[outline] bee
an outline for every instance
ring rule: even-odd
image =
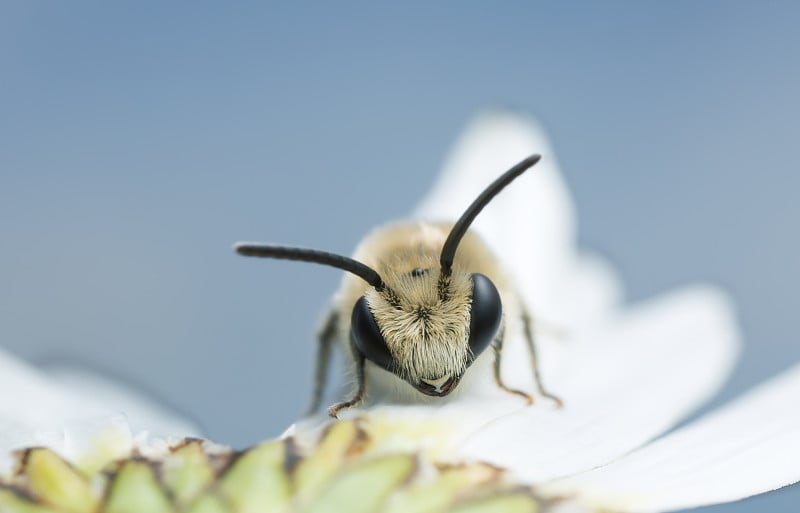
[[[318,250],[259,243],[236,243],[234,251],[244,256],[305,261],[334,267],[347,272],[319,333],[314,384],[310,412],[318,410],[326,380],[332,346],[337,339],[343,341],[355,375],[355,389],[350,399],[329,406],[328,414],[335,419],[342,410],[361,404],[367,392],[367,373],[371,382],[389,379],[406,393],[435,397],[451,395],[476,361],[488,362],[488,358],[480,358],[490,346],[493,350],[492,373],[495,384],[506,392],[520,396],[530,404],[534,398],[526,392],[507,386],[500,375],[505,333],[521,322],[531,360],[532,374],[539,394],[561,404],[560,399],[544,390],[539,373],[531,315],[492,251],[476,234],[468,230],[475,218],[500,191],[541,159],[541,155],[533,155],[518,163],[485,188],[455,223],[431,223],[409,222],[393,224],[377,229],[363,240],[351,258]]]

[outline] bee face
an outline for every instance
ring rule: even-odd
[[[490,279],[481,274],[455,273],[445,277],[436,268],[415,268],[408,272],[395,276],[394,285],[382,292],[370,290],[355,303],[351,320],[351,337],[356,348],[371,362],[405,380],[421,393],[431,396],[446,396],[456,388],[466,370],[480,353],[488,347],[498,331],[502,317],[502,309],[499,293]]]

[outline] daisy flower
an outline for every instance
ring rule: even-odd
[[[507,112],[480,115],[459,142],[437,184],[414,213],[419,220],[454,220],[490,180],[533,152],[544,156],[539,165],[501,193],[478,217],[473,227],[497,253],[535,317],[540,367],[544,384],[564,401],[563,408],[541,396],[532,405],[500,389],[478,361],[455,392],[448,397],[422,400],[396,387],[369,387],[387,379],[382,370],[367,364],[367,400],[359,407],[342,412],[338,421],[322,415],[300,420],[281,437],[240,452],[186,437],[194,428],[110,385],[74,376],[45,377],[8,358],[0,359],[0,385],[15,392],[0,407],[0,453],[35,445],[6,459],[6,476],[0,482],[0,512],[115,512],[404,511],[434,512],[455,511],[597,511],[642,512],[669,511],[737,500],[800,481],[800,414],[790,406],[800,392],[800,366],[788,371],[720,409],[673,431],[669,431],[717,392],[734,366],[739,349],[739,333],[729,300],[711,285],[690,286],[635,305],[623,305],[617,277],[601,257],[577,250],[575,213],[552,151],[540,129],[530,122]],[[503,379],[514,388],[535,391],[522,333],[507,333],[503,351]],[[148,428],[162,435],[180,435],[179,440],[132,434]],[[124,413],[109,417],[110,408]]]

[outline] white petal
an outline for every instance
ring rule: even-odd
[[[88,376],[71,378],[60,382],[4,352],[0,351],[0,389],[2,393],[0,404],[0,470],[7,469],[11,461],[11,450],[36,445],[49,447],[68,457],[78,456],[90,444],[92,438],[113,432],[123,438],[130,438],[130,424],[142,429],[188,435],[197,432],[187,423],[178,421],[177,417],[161,408],[150,404],[139,395],[125,390],[112,382]]]
[[[618,511],[667,511],[733,501],[779,488],[800,481],[800,409],[796,406],[800,393],[800,364],[710,415],[655,442],[605,467],[550,484],[545,490],[549,493],[579,493],[581,498],[592,505]]]
[[[565,407],[559,410],[540,400],[532,406],[493,421],[468,440],[464,448],[470,457],[489,461],[512,470],[528,482],[539,482],[597,467],[639,447],[665,431],[698,406],[719,388],[732,366],[738,349],[738,333],[725,297],[710,289],[698,287],[649,302],[619,316],[607,331],[598,331],[592,340],[577,341],[569,347],[562,371],[548,379],[548,385],[564,399]]]
[[[476,219],[473,226],[494,250],[514,278],[520,291],[538,319],[553,325],[580,329],[592,324],[592,319],[601,319],[616,304],[619,293],[616,280],[605,264],[593,257],[579,257],[577,253],[575,211],[571,198],[560,174],[554,153],[542,130],[530,120],[508,112],[490,112],[477,117],[457,143],[436,185],[418,207],[414,216],[420,219],[454,221],[485,187],[502,173],[527,156],[537,152],[544,157],[538,164],[501,192]]]
[[[124,386],[118,382],[82,369],[61,366],[47,368],[47,375],[61,387],[78,396],[91,399],[92,404],[109,411],[119,411],[126,416],[133,432],[147,431],[151,436],[162,437],[178,436],[183,437],[199,435],[199,429],[190,422],[167,408],[146,397],[140,392]]]

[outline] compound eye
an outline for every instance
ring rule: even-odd
[[[470,326],[469,345],[473,355],[473,359],[489,346],[499,329],[502,317],[502,306],[499,292],[489,278],[481,274],[472,274],[473,285]]]
[[[394,365],[394,361],[371,311],[366,298],[362,296],[358,301],[354,307],[351,320],[351,334],[358,350],[369,360],[386,370],[392,371]]]

